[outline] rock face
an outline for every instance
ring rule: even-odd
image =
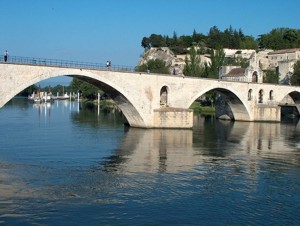
[[[149,60],[154,59],[160,59],[166,62],[166,64],[170,66],[170,74],[172,74],[174,69],[175,69],[176,76],[177,75],[182,75],[182,72],[185,64],[184,59],[185,58],[179,58],[167,47],[162,47],[160,48],[151,48],[147,51],[144,54],[140,59],[138,65],[141,65],[147,63]]]

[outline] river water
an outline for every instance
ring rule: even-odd
[[[11,225],[237,225],[300,225],[300,127],[297,119],[285,120],[281,123],[256,123],[219,121],[210,116],[194,115],[194,130],[148,130],[125,127],[123,114],[115,110],[107,111],[91,107],[79,106],[77,102],[59,101],[49,105],[31,105],[23,99],[14,99],[0,109],[0,224]]]

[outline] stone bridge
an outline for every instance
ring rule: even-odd
[[[204,94],[210,91],[215,91],[225,100],[222,109],[218,111],[218,116],[229,118],[233,120],[250,121],[275,121],[277,122],[281,120],[281,110],[280,105],[284,104],[285,96],[289,96],[295,106],[299,109],[300,99],[300,87],[292,86],[238,82],[234,82],[219,80],[168,75],[156,74],[137,73],[129,71],[87,68],[77,66],[59,65],[39,65],[35,63],[14,62],[6,63],[0,62],[0,108],[4,105],[17,94],[29,86],[46,79],[58,76],[66,76],[75,77],[95,85],[108,94],[116,103],[121,110],[128,121],[129,125],[133,127],[152,128],[193,128],[193,112],[189,108],[194,101]]]

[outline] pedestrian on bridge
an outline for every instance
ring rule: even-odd
[[[110,69],[111,69],[111,61],[107,61],[106,64],[107,68]]]
[[[4,62],[7,62],[8,58],[8,53],[7,49],[4,53]]]

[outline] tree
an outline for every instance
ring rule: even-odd
[[[151,48],[152,47],[165,47],[166,45],[166,41],[162,35],[152,34],[151,34],[149,38]]]
[[[299,86],[300,84],[300,61],[297,61],[294,65],[294,71],[292,76],[291,77],[291,83],[292,85],[296,85]]]
[[[135,71],[140,72],[147,72],[147,70],[150,70],[151,73],[165,74],[169,74],[170,73],[169,66],[170,65],[166,65],[166,62],[160,59],[151,59],[145,64],[140,65],[135,68]]]
[[[183,74],[186,76],[198,77],[202,77],[204,73],[204,69],[202,65],[201,64],[201,60],[195,48],[193,47],[192,47],[189,52],[189,56],[190,57],[186,56],[185,61],[185,65],[183,70]]]
[[[265,48],[273,49],[276,50],[288,48],[293,48],[300,47],[300,30],[298,29],[281,28],[272,29],[270,33],[261,35],[259,39],[259,43],[260,47]]]
[[[92,100],[97,98],[97,93],[100,92],[100,89],[97,87],[93,85],[78,79],[74,78],[71,83],[71,87],[73,91],[74,90],[80,92],[82,96],[83,97],[87,99]]]
[[[219,48],[215,50],[211,50],[211,63],[205,63],[205,69],[206,77],[211,78],[218,78],[219,74],[219,68],[224,65],[225,57],[225,53],[223,49],[221,48]]]
[[[32,85],[28,87],[22,91],[18,94],[16,95],[19,96],[27,96],[33,93],[33,92],[37,92],[38,88],[36,85]]]
[[[147,50],[148,49],[151,47],[150,39],[146,37],[143,37],[141,44],[141,46]]]
[[[279,73],[275,72],[276,71],[267,70],[265,73],[264,82],[268,83],[277,84],[278,84],[279,80]]]

